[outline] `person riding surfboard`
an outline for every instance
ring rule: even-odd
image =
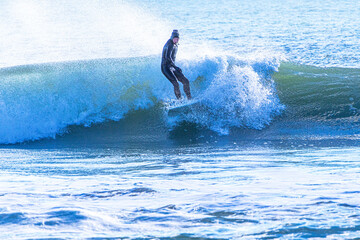
[[[174,88],[175,95],[177,99],[181,99],[181,94],[179,85],[178,81],[183,84],[183,88],[188,100],[192,98],[190,91],[190,86],[189,81],[182,72],[182,69],[175,65],[175,61],[178,48],[179,34],[178,30],[173,30],[170,39],[168,40],[163,48],[162,54],[161,71],[169,81],[173,84]]]

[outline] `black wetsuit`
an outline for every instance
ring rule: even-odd
[[[183,74],[181,69],[175,65],[175,61],[178,47],[176,44],[174,44],[172,39],[169,39],[166,43],[163,49],[162,55],[161,70],[162,72],[169,81],[173,84],[176,97],[179,99],[181,98],[181,94],[178,81],[179,81],[183,84],[184,90],[186,94],[188,99],[191,99],[189,81]]]

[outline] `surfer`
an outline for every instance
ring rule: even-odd
[[[176,98],[179,99],[181,98],[181,94],[179,85],[178,81],[182,83],[184,91],[189,100],[193,97],[191,97],[189,81],[182,72],[182,69],[175,65],[175,61],[178,48],[179,34],[178,30],[173,30],[172,34],[170,38],[166,43],[163,49],[162,54],[161,71],[165,76],[173,85]]]

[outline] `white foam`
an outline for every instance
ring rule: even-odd
[[[270,58],[267,57],[258,59],[246,60],[233,56],[222,55],[215,57],[203,58],[197,62],[194,66],[192,61],[188,61],[185,65],[189,68],[190,72],[197,73],[191,77],[193,78],[197,75],[203,75],[206,79],[204,86],[196,99],[201,102],[202,107],[197,107],[183,115],[180,120],[195,122],[214,130],[222,134],[228,134],[231,127],[243,127],[257,129],[261,129],[270,123],[274,116],[278,115],[282,111],[284,107],[280,102],[276,94],[274,84],[270,76],[271,73],[275,71],[280,64],[279,59],[274,57]]]

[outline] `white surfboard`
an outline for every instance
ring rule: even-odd
[[[190,100],[185,100],[181,101],[178,100],[170,102],[167,104],[166,109],[167,109],[169,114],[172,113],[170,114],[185,112],[198,105],[199,105],[200,102],[198,100],[194,99]]]

